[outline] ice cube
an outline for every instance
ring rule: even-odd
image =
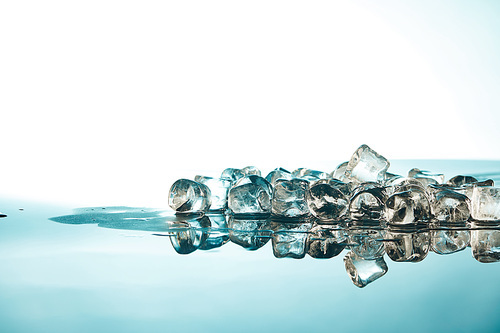
[[[260,248],[266,244],[271,238],[272,233],[270,220],[266,218],[256,219],[247,219],[249,218],[242,219],[235,216],[230,216],[228,224],[229,228],[229,237],[232,242],[248,250],[255,250]]]
[[[195,181],[202,184],[206,185],[210,189],[211,197],[211,205],[209,209],[211,211],[225,210],[227,207],[227,199],[229,188],[231,187],[231,183],[228,179],[222,178],[216,178],[204,176],[197,175],[195,177]]]
[[[294,218],[303,217],[309,215],[309,209],[306,200],[306,193],[308,189],[309,182],[305,180],[297,178],[294,178],[290,180],[280,179],[276,181],[273,192],[272,199],[272,214],[276,216]]]
[[[473,257],[478,261],[484,263],[500,262],[500,229],[493,227],[487,227],[475,224],[474,225],[471,231],[471,241],[470,241],[472,252]]]
[[[473,192],[471,206],[472,206],[471,213],[473,219],[480,221],[491,221],[500,220],[500,188],[494,187],[481,187],[475,186]]]
[[[443,255],[458,252],[463,250],[469,245],[470,241],[470,230],[455,229],[431,230],[431,248],[435,253]]]
[[[169,237],[172,245],[175,251],[180,254],[189,254],[195,251],[201,247],[208,237],[209,228],[211,224],[210,220],[207,216],[203,216],[195,220],[187,220],[183,222],[185,227],[173,232]]]
[[[430,245],[430,233],[426,231],[415,230],[411,231],[394,231],[389,228],[386,232],[385,252],[390,259],[396,262],[419,262],[425,259],[428,253]]]
[[[346,245],[346,234],[344,229],[337,226],[325,225],[315,225],[309,232],[307,239],[307,253],[314,258],[331,258],[336,256],[342,252]]]
[[[344,182],[348,181],[348,180],[345,174],[348,163],[347,161],[346,161],[337,166],[335,170],[330,174],[332,178],[337,179]]]
[[[350,199],[349,210],[351,218],[357,220],[374,220],[378,219],[382,216],[384,204],[386,197],[384,188],[378,184],[373,182],[371,183],[363,183],[354,190]]]
[[[427,187],[425,186],[419,181],[413,178],[398,177],[400,178],[394,178],[390,180],[386,181],[385,186],[386,195],[389,196],[397,192],[401,192],[413,189],[417,189],[421,190],[425,192]]]
[[[274,232],[272,238],[272,244],[274,256],[277,258],[283,258],[288,257],[298,259],[304,258],[306,251],[306,243],[308,232],[312,228],[312,223],[294,223],[272,222],[271,225]]]
[[[317,218],[321,220],[337,220],[342,218],[348,213],[349,200],[340,190],[335,187],[334,183],[321,182],[323,183],[317,183],[310,187],[306,195],[307,202],[310,212]]]
[[[432,213],[435,219],[441,222],[454,223],[467,221],[470,217],[470,201],[466,195],[450,190],[444,190],[433,194],[433,198],[431,206]]]
[[[388,223],[401,225],[416,224],[419,222],[428,222],[431,217],[430,204],[425,192],[417,188],[392,194],[385,202],[385,217]]]
[[[292,174],[288,171],[282,168],[276,168],[268,174],[265,178],[272,186],[275,186],[276,181],[279,179],[287,179],[289,180],[293,178]]]
[[[257,167],[253,166],[248,166],[241,169],[242,172],[243,170],[244,175],[247,176],[254,175],[261,176],[261,172]]]
[[[328,184],[341,191],[345,196],[349,198],[353,189],[359,185],[351,182],[350,183],[346,183],[341,181],[340,180],[331,178],[332,179],[320,179],[310,183],[310,187],[315,185],[324,184]]]
[[[360,257],[367,260],[372,260],[383,256],[385,250],[384,249],[383,238],[384,240],[384,230],[377,229],[368,227],[357,227],[351,227],[347,229],[348,239],[350,246],[351,251],[355,253]]]
[[[478,181],[477,179],[471,176],[468,176],[458,175],[454,177],[453,177],[447,181],[447,184],[454,186],[460,186],[465,184],[474,183]]]
[[[465,194],[471,201],[473,197],[474,188],[479,187],[494,187],[494,181],[490,179],[487,180],[464,184],[456,188],[455,191],[456,191],[463,194]],[[471,204],[472,206],[472,201]]]
[[[246,176],[237,181],[235,185],[230,189],[228,197],[228,206],[234,214],[269,214],[271,210],[271,202],[272,186],[262,177],[255,175],[249,175],[251,176]]]
[[[373,282],[381,277],[387,273],[388,267],[382,256],[378,258],[373,260],[367,260],[362,258],[358,256],[352,252],[348,252],[344,258],[344,262],[346,270],[353,283],[357,286],[361,288]]]
[[[409,178],[413,178],[417,180],[423,184],[421,185],[427,186],[430,184],[442,184],[444,181],[444,175],[442,174],[434,174],[428,171],[417,169],[419,168],[413,168],[408,172],[408,176]]]
[[[242,169],[230,168],[226,168],[222,173],[220,178],[225,179],[227,179],[233,183],[244,177],[245,177],[245,173]]]
[[[187,179],[178,179],[171,187],[169,193],[169,206],[176,211],[180,213],[191,213],[204,212],[208,210],[211,204],[211,195],[210,190],[206,185]]]
[[[390,165],[389,161],[366,145],[362,145],[355,151],[347,165],[345,172],[346,178],[356,182],[382,182],[385,178],[385,174]]]
[[[309,168],[300,168],[293,171],[292,174],[293,177],[298,178],[304,179],[310,181],[314,181],[320,179],[329,179],[332,177],[327,173],[322,171],[307,169]]]

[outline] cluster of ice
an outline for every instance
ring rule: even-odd
[[[252,166],[240,169],[230,168],[224,170],[218,178],[197,176],[193,180],[179,179],[172,186],[169,193],[169,206],[178,213],[186,213],[227,212],[233,215],[270,215],[277,218],[313,218],[323,221],[376,221],[390,225],[407,226],[436,221],[444,223],[462,223],[470,220],[485,221],[493,221],[500,220],[500,188],[495,188],[492,180],[479,181],[472,176],[460,175],[450,178],[446,183],[444,174],[436,174],[414,168],[405,176],[389,173],[389,161],[366,145],[362,145],[355,151],[350,160],[341,164],[330,173],[303,168],[290,172],[280,167],[263,177],[260,170]]]

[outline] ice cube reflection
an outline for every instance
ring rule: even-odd
[[[95,207],[75,210],[75,214],[50,218],[55,222],[74,225],[87,224],[96,224],[100,227],[127,230],[141,230],[150,232],[155,236],[166,236],[177,253],[184,255],[193,255],[196,251],[211,252],[215,249],[231,251],[227,244],[236,244],[232,251],[242,248],[252,251],[269,246],[264,251],[271,251],[275,258],[288,258],[301,259],[305,257],[321,259],[339,260],[343,257],[345,268],[348,276],[357,287],[364,287],[388,273],[388,265],[403,262],[421,262],[433,251],[432,255],[448,255],[465,250],[470,244],[472,257],[480,263],[500,262],[500,221],[484,222],[472,221],[452,224],[437,221],[409,226],[398,226],[381,224],[379,220],[371,221],[343,220],[326,222],[313,217],[296,219],[256,215],[245,216],[226,213],[212,214],[180,214],[174,215],[170,212],[145,208],[121,207]],[[385,256],[392,260],[386,262]],[[339,255],[343,252],[348,252],[343,256]]]

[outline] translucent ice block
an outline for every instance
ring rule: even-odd
[[[382,257],[372,260],[368,260],[361,258],[352,252],[348,252],[344,258],[344,262],[346,271],[354,284],[358,287],[362,288],[378,279],[387,273],[388,269],[387,265]]]
[[[169,206],[176,211],[182,213],[191,213],[204,212],[208,210],[211,204],[211,194],[210,190],[206,185],[187,179],[178,179],[171,187],[169,193]]]
[[[345,172],[346,178],[356,182],[381,182],[385,180],[385,174],[390,165],[389,161],[366,145],[362,145],[355,151],[347,165]]]

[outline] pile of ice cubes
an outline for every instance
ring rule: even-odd
[[[482,221],[500,221],[500,188],[495,187],[492,180],[479,181],[471,176],[459,175],[451,178],[446,182],[443,174],[435,174],[414,168],[405,176],[388,173],[390,162],[365,144],[355,151],[350,160],[341,164],[331,173],[303,168],[290,172],[282,168],[277,168],[262,178],[260,169],[251,166],[240,169],[228,168],[217,178],[196,175],[195,180],[179,179],[171,186],[169,194],[169,206],[179,214],[196,214],[210,212],[226,212],[235,216],[270,216],[280,219],[315,219],[326,222],[331,221],[376,221],[390,225],[407,226],[430,222],[459,223],[471,220]]]

